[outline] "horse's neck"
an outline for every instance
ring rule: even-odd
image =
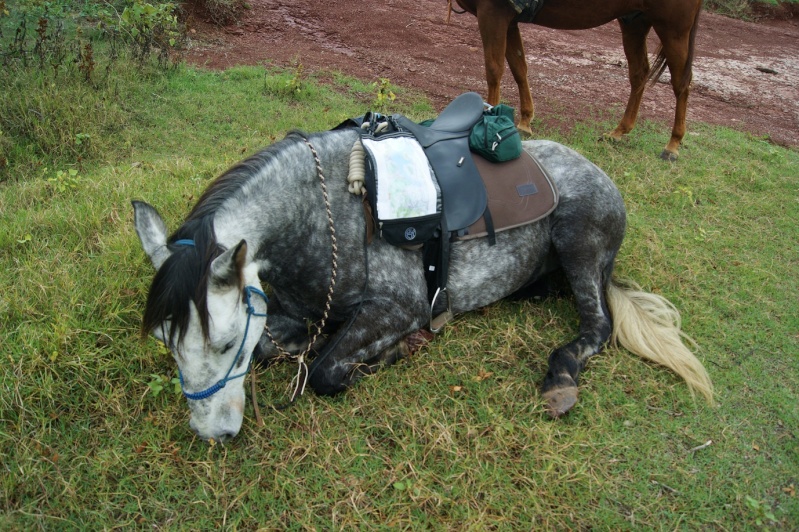
[[[282,253],[289,248],[291,254],[300,252],[310,247],[313,233],[318,230],[319,219],[325,218],[324,209],[312,209],[307,206],[320,197],[320,179],[311,150],[305,143],[288,140],[260,167],[244,185],[239,193],[223,204],[213,220],[217,241],[223,246],[229,248],[244,239],[250,248],[250,256],[264,266],[270,261],[266,255]],[[330,161],[337,158],[330,156],[353,142],[349,136],[338,133],[326,133],[311,140],[321,159],[325,161],[322,165],[326,174],[331,175],[338,171]]]
[[[297,210],[297,204],[303,196],[300,184],[304,180],[302,176],[313,169],[309,164],[300,163],[288,164],[288,159],[299,151],[297,146],[287,145],[254,171],[252,175],[235,195],[221,205],[214,218],[214,229],[217,240],[221,245],[228,248],[235,245],[243,239],[247,241],[251,253],[256,253],[263,241],[273,239],[280,228],[288,224],[289,220]]]

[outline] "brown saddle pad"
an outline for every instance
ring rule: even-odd
[[[515,160],[502,163],[492,163],[473,153],[472,157],[483,179],[488,195],[488,207],[493,224],[495,233],[534,222],[549,215],[559,203],[557,189],[538,161],[524,151],[521,156]],[[488,234],[483,216],[467,229],[466,233],[458,238],[462,240],[486,236]]]

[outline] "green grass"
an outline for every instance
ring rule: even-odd
[[[575,333],[577,316],[571,301],[504,302],[457,319],[424,351],[335,398],[304,397],[288,411],[265,410],[265,427],[257,427],[249,405],[241,434],[227,446],[209,446],[191,435],[185,401],[168,386],[156,395],[148,384],[177,374],[172,360],[154,340],[139,341],[138,326],[152,271],[133,232],[130,199],[151,201],[174,229],[212,178],[236,161],[296,128],[320,131],[367,110],[377,97],[373,85],[337,75],[253,67],[211,72],[180,67],[165,73],[150,70],[144,78],[121,63],[103,83],[88,89],[74,76],[53,87],[33,71],[19,71],[2,87],[25,87],[27,106],[53,110],[53,127],[14,129],[27,121],[3,118],[3,145],[11,156],[0,181],[0,463],[0,529],[221,528],[443,528],[756,529],[771,525],[787,530],[799,526],[799,358],[799,307],[795,280],[799,274],[799,154],[739,132],[692,123],[677,164],[665,164],[657,157],[669,133],[666,124],[642,123],[624,143],[612,144],[595,141],[613,122],[583,123],[567,134],[539,127],[539,135],[566,142],[605,169],[621,188],[629,213],[629,230],[618,261],[618,273],[670,298],[678,307],[719,392],[716,408],[694,402],[676,376],[613,348],[592,360],[582,379],[580,403],[564,420],[547,420],[538,391],[549,351]],[[283,402],[294,368],[288,365],[258,371],[260,402],[265,405]],[[395,87],[395,109],[420,119],[433,114],[423,98]],[[89,134],[91,148],[76,152],[66,146],[80,131]]]

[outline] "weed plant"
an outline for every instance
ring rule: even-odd
[[[171,4],[151,5],[137,0],[129,6],[123,7],[109,3],[100,8],[88,2],[77,12],[67,3],[48,3],[22,2],[0,17],[0,61],[5,73],[0,79],[0,180],[28,178],[54,166],[81,165],[109,151],[111,143],[125,142],[123,133],[131,121],[137,120],[137,113],[128,103],[133,96],[127,91],[131,87],[143,87],[142,83],[177,65],[181,32]]]

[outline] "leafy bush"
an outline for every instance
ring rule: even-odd
[[[206,15],[213,22],[218,25],[224,25],[232,23],[239,19],[241,12],[250,6],[243,0],[189,0],[185,3],[198,12]]]
[[[13,171],[16,180],[41,173],[41,167],[82,164],[103,152],[127,126],[134,114],[126,101],[127,88],[131,86],[131,80],[172,68],[179,63],[183,32],[175,4],[170,2],[150,4],[143,0],[120,0],[103,3],[56,0],[48,2],[22,0],[12,6],[4,0],[0,1],[0,106],[0,182],[8,179]],[[16,162],[39,160],[39,167],[20,168]]]
[[[170,53],[178,47],[184,33],[176,15],[176,5],[170,2],[151,4],[141,0],[135,0],[132,4],[126,7],[119,18],[118,27],[129,43],[134,59],[140,62],[146,61],[154,52],[157,56],[158,61],[162,66],[168,64],[170,59]]]
[[[799,6],[799,0],[706,0],[704,6],[706,10],[733,18],[745,20],[751,20],[759,15],[770,14],[772,15],[781,11],[788,13],[796,13]]]

